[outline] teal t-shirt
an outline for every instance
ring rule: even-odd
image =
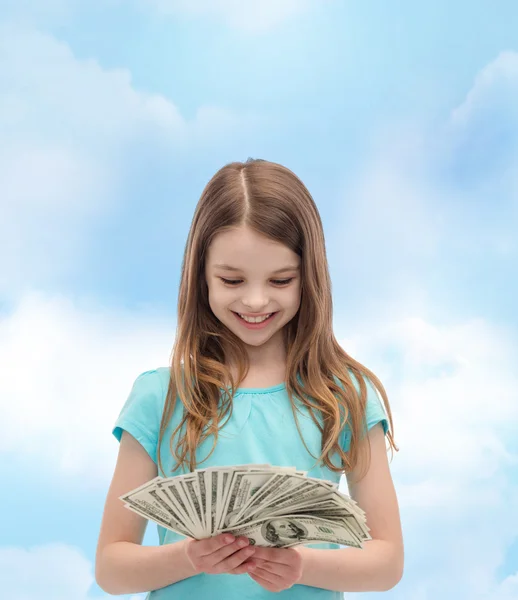
[[[285,384],[263,388],[238,388],[235,393],[232,416],[221,431],[214,452],[199,468],[257,463],[267,463],[277,466],[293,466],[311,476],[338,482],[340,475],[317,463],[321,450],[321,433],[301,403],[302,414],[298,413],[299,426],[304,438],[303,443],[296,425]],[[244,600],[263,600],[276,597],[285,600],[337,600],[343,598],[342,593],[298,584],[280,593],[273,593],[264,589],[246,574],[240,575],[221,574],[217,575],[200,574],[148,593],[147,600],[207,599]],[[161,367],[140,374],[135,381],[113,429],[113,433],[119,442],[124,429],[138,440],[153,460],[157,464],[157,446],[160,422],[169,380],[170,367]],[[186,470],[171,471],[174,462],[169,450],[169,440],[182,415],[182,404],[178,398],[172,418],[161,444],[162,476],[175,476]],[[388,429],[388,421],[383,405],[370,381],[365,380],[368,392],[365,422],[368,430],[381,421],[386,434]],[[157,525],[160,545],[182,540],[180,535]],[[198,449],[197,458],[200,462],[208,455],[212,447],[212,438],[208,438]],[[346,428],[342,437],[343,449],[347,450],[349,442]],[[334,544],[317,544],[316,548],[340,548]],[[354,384],[359,391],[358,383],[353,375]]]

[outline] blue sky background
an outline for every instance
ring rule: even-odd
[[[193,211],[205,183],[222,164],[252,156],[281,162],[298,173],[313,194],[324,223],[332,279],[336,335],[347,351],[381,376],[391,402],[399,451],[391,464],[400,502],[406,547],[406,570],[401,584],[383,597],[407,600],[515,600],[518,596],[518,318],[518,7],[514,1],[356,2],[333,0],[263,0],[257,3],[232,0],[47,0],[4,0],[0,4],[0,444],[2,528],[0,534],[0,595],[11,600],[88,600],[107,597],[93,582],[93,561],[102,510],[118,447],[110,429],[138,373],[168,363],[173,342],[180,263]],[[149,526],[144,543],[157,544],[154,525]]]

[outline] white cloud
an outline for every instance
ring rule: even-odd
[[[125,154],[130,147],[160,153],[169,152],[175,159],[179,148],[185,157],[216,140],[220,141],[222,130],[228,140],[234,130],[248,132],[254,117],[242,117],[216,107],[201,106],[191,121],[183,119],[175,105],[162,96],[135,90],[128,69],[105,69],[94,60],[78,60],[67,45],[44,33],[11,25],[0,28],[0,205],[3,217],[0,221],[0,295],[14,297],[33,288],[48,286],[79,269],[85,257],[89,231],[93,224],[112,212],[121,201],[120,185],[126,174]]]
[[[0,381],[0,452],[4,457],[13,456],[22,464],[29,465],[36,454],[43,470],[47,470],[50,477],[83,477],[87,487],[100,481],[105,484],[113,464],[108,458],[115,459],[117,444],[111,433],[111,428],[129,392],[134,379],[139,372],[167,364],[174,331],[173,323],[157,317],[143,315],[141,319],[121,311],[111,313],[87,301],[77,307],[69,299],[32,294],[24,298],[14,313],[0,320],[0,361],[2,365],[2,377]],[[24,445],[19,445],[19,433],[24,430]]]
[[[444,290],[456,273],[476,273],[473,294],[484,284],[479,264],[493,272],[502,268],[501,293],[511,297],[517,290],[500,261],[516,255],[518,168],[518,54],[502,53],[476,77],[472,89],[443,126],[427,132],[420,124],[395,124],[380,133],[369,159],[346,193],[347,201],[339,238],[346,241],[348,282],[361,278],[362,303],[351,300],[359,309],[346,325],[349,339],[343,346],[380,376],[387,389],[394,415],[396,440],[402,450],[394,455],[392,467],[402,513],[407,560],[406,576],[393,593],[398,599],[457,598],[508,599],[516,597],[516,576],[500,582],[495,574],[504,562],[506,550],[518,536],[518,523],[513,510],[518,500],[516,428],[518,421],[518,343],[513,330],[481,317],[462,316],[462,308],[445,304],[440,298],[455,298],[455,288]],[[369,321],[362,316],[366,305]]]
[[[58,543],[33,547],[28,549],[13,547],[0,547],[0,580],[2,584],[2,596],[11,600],[86,600],[90,597],[88,593],[90,588],[94,582],[94,578],[92,565],[78,549]]]
[[[348,340],[344,345],[356,359],[370,367],[385,385],[394,417],[396,439],[401,451],[395,454],[391,466],[401,510],[407,560],[404,579],[393,592],[398,599],[433,598],[439,594],[447,600],[476,597],[486,600],[513,598],[516,583],[513,577],[501,584],[495,574],[504,560],[505,550],[518,535],[518,521],[514,516],[514,507],[518,499],[518,483],[513,475],[518,465],[516,450],[516,424],[518,420],[518,380],[515,367],[518,362],[518,346],[510,331],[480,319],[439,326],[418,318],[402,317],[391,322],[375,319],[370,323],[361,322],[350,327]]]
[[[50,543],[29,548],[13,547],[0,547],[0,580],[2,584],[2,597],[12,600],[92,600],[100,598],[99,592],[92,594],[92,589],[95,584],[94,575],[94,566],[91,561],[86,558],[80,549],[61,543]],[[128,600],[143,600],[147,594],[123,595]]]
[[[70,272],[80,264],[87,233],[91,222],[113,207],[121,173],[120,157],[125,145],[144,133],[160,138],[184,137],[186,127],[175,106],[160,96],[138,92],[132,87],[130,73],[124,70],[105,70],[93,60],[77,61],[67,45],[37,31],[13,27],[2,27],[0,35],[0,125],[3,134],[0,143],[0,204],[3,216],[0,226],[0,294],[12,295],[30,285],[49,284],[53,279]]]
[[[3,26],[1,40],[3,57],[0,66],[3,77],[2,100],[12,111],[7,115],[2,115],[3,125],[10,133],[21,134],[37,133],[45,137],[52,135],[57,137],[78,135],[82,141],[101,148],[106,144],[119,143],[136,131],[140,127],[153,127],[158,130],[164,129],[170,133],[182,126],[183,121],[175,106],[161,96],[137,91],[133,88],[130,71],[123,69],[104,70],[94,59],[80,60],[75,57],[69,47],[51,36],[32,29],[25,29],[14,26]],[[52,130],[49,125],[56,125],[58,130]]]
[[[480,320],[443,328],[414,317],[383,325],[359,323],[357,331],[350,330],[354,357],[373,368],[385,384],[393,408],[400,453],[395,455],[392,467],[400,501],[409,563],[428,558],[430,582],[421,581],[423,599],[443,585],[452,588],[452,598],[470,597],[476,588],[484,599],[511,598],[512,578],[504,585],[494,581],[494,573],[503,559],[503,550],[518,533],[518,522],[508,518],[518,498],[518,491],[509,474],[516,469],[516,459],[508,448],[517,414],[516,347],[508,332]],[[167,363],[175,325],[166,318],[110,312],[88,301],[74,305],[70,300],[33,294],[25,299],[16,312],[0,323],[0,361],[4,367],[0,390],[0,453],[4,460],[16,460],[21,469],[29,468],[36,455],[47,480],[64,478],[77,489],[104,488],[112,470],[117,445],[109,432],[137,373]],[[437,541],[424,548],[422,539],[435,539],[439,528],[444,528],[440,561],[435,556]],[[398,585],[398,598],[415,598],[416,587]],[[87,577],[78,579],[76,599],[87,587]],[[23,428],[25,443],[19,446],[19,431]],[[411,566],[406,579],[413,580]]]
[[[399,122],[377,129],[367,159],[344,191],[344,212],[340,221],[341,237],[345,242],[348,254],[354,253],[354,260],[347,261],[347,268],[351,276],[363,277],[372,282],[372,294],[381,289],[384,296],[391,296],[390,290],[406,289],[404,298],[400,293],[386,300],[392,311],[402,303],[410,310],[413,305],[418,311],[426,305],[427,285],[423,275],[441,261],[449,262],[454,255],[460,261],[482,264],[489,259],[508,259],[518,254],[518,213],[516,200],[518,191],[518,52],[503,52],[479,72],[465,98],[442,125],[435,123],[433,129],[426,129],[422,123]]]
[[[401,487],[401,503],[406,506],[424,508],[432,506],[455,508],[462,504],[493,506],[499,502],[498,488],[486,489],[480,487],[480,479],[495,477],[495,482],[503,469],[517,467],[518,457],[507,448],[512,436],[507,424],[518,422],[518,381],[513,365],[518,364],[517,344],[506,330],[478,319],[455,325],[435,326],[419,318],[407,318],[384,324],[377,322],[371,329],[362,324],[361,335],[355,340],[356,356],[366,356],[365,363],[380,362],[381,379],[385,382],[393,401],[396,436],[402,450],[394,459],[394,471],[406,481]],[[384,354],[391,357],[390,365],[379,360]]]
[[[417,561],[425,556],[428,575],[417,586],[397,588],[397,598],[425,599],[437,596],[432,592],[450,590],[452,598],[475,597],[504,600],[516,597],[516,575],[497,583],[493,577],[507,545],[518,533],[518,523],[509,517],[518,501],[517,485],[508,474],[517,467],[509,442],[517,421],[517,345],[508,331],[480,319],[451,322],[446,307],[432,307],[427,298],[426,277],[417,276],[417,268],[436,261],[453,236],[488,240],[470,226],[463,231],[446,206],[451,196],[440,198],[426,177],[427,146],[418,134],[405,145],[381,147],[371,170],[367,168],[357,186],[359,202],[349,215],[345,236],[360,256],[379,256],[388,281],[403,257],[414,271],[391,295],[374,296],[381,315],[377,322],[361,322],[345,348],[380,375],[387,387],[394,411],[397,441],[402,448],[392,464],[407,534],[407,555]],[[187,128],[201,138],[209,125],[227,117],[203,108],[195,124],[187,125],[167,99],[135,91],[126,71],[106,71],[92,61],[77,61],[68,48],[45,35],[10,30],[0,38],[9,60],[0,64],[9,88],[0,88],[0,122],[13,153],[0,145],[4,206],[13,230],[0,231],[0,251],[10,259],[0,264],[5,290],[11,289],[16,278],[32,283],[50,278],[57,269],[71,268],[84,243],[75,224],[104,210],[102,199],[115,184],[97,153],[105,158],[142,130],[187,141]],[[42,468],[57,476],[76,476],[83,486],[106,479],[117,447],[109,431],[137,372],[167,363],[174,329],[169,319],[107,311],[88,302],[76,304],[65,298],[28,294],[0,323],[0,358],[3,368],[0,390],[0,454],[28,466],[38,454]],[[49,598],[85,598],[91,578],[91,566],[78,554],[58,546],[30,550],[0,549],[0,562],[26,577],[28,563],[52,573],[47,560],[72,561],[71,574]],[[472,126],[488,101],[487,86],[515,77],[514,58],[507,55],[481,77],[452,119],[452,128]],[[440,547],[427,541],[443,530]],[[34,599],[30,588],[15,600]],[[26,441],[20,451],[19,432],[23,427]],[[502,240],[496,227],[491,240]],[[367,276],[359,257],[358,271]],[[514,251],[511,237],[506,250]],[[14,200],[23,208],[14,210]]]
[[[127,4],[136,4],[156,11],[160,14],[191,19],[209,18],[215,19],[243,32],[254,34],[264,33],[276,28],[286,22],[308,13],[333,0],[262,0],[258,2],[243,0],[131,0],[102,0],[102,2],[95,0],[84,6],[77,0],[48,0],[44,3],[33,0],[4,0],[3,8],[3,16],[19,22],[37,24],[41,26],[63,24],[75,21],[90,11],[98,11],[115,6]]]
[[[189,17],[207,17],[219,19],[234,28],[251,33],[261,33],[274,28],[284,22],[307,12],[318,4],[313,0],[261,0],[261,2],[245,2],[241,0],[198,0],[194,2],[190,0],[143,0],[154,6],[160,13],[167,14],[183,15]]]
[[[399,268],[419,264],[434,257],[442,240],[442,214],[433,208],[433,190],[429,190],[423,180],[422,143],[418,132],[398,126],[383,131],[367,163],[347,191],[346,215],[341,221],[347,228],[347,233],[344,237],[349,247],[371,264],[376,255],[391,271],[397,257]],[[379,246],[383,246],[383,254],[379,256]]]
[[[462,103],[453,110],[442,134],[442,143],[438,149],[441,154],[446,172],[461,172],[461,182],[467,189],[467,193],[473,193],[473,182],[477,184],[479,193],[491,198],[497,209],[496,215],[500,214],[505,218],[511,219],[511,225],[516,225],[518,218],[516,201],[518,186],[518,52],[506,51],[501,53],[478,73],[471,89]],[[515,229],[509,228],[499,245],[503,257],[517,250]],[[511,198],[515,200],[510,208],[505,200]],[[488,214],[488,220],[491,224],[492,218]]]
[[[516,600],[518,597],[518,571],[515,574],[506,578],[499,586],[496,591],[495,595],[492,596],[492,600]]]
[[[473,86],[462,103],[452,111],[451,118],[453,124],[457,126],[467,125],[475,119],[479,119],[480,115],[496,109],[500,112],[499,119],[513,119],[515,125],[518,125],[518,52],[510,51],[504,51],[499,54],[497,58],[492,61],[477,74]]]
[[[38,2],[38,0],[3,0],[2,5],[2,18],[34,23],[42,25],[51,23],[53,24],[67,22],[73,15],[77,7],[76,0],[47,0],[44,2]]]

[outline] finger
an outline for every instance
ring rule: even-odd
[[[248,570],[246,561],[234,569],[230,571],[226,572],[229,574],[232,575],[240,575],[248,573]]]
[[[206,556],[215,552],[222,548],[226,547],[231,544],[235,542],[235,537],[231,534],[225,533],[227,534],[220,534],[211,538],[207,538],[203,540],[200,540],[200,556]]]
[[[225,559],[229,556],[235,553],[240,549],[245,548],[249,546],[249,542],[248,538],[237,538],[234,542],[215,551],[210,557],[205,557],[212,563],[210,564],[216,565]]]
[[[286,581],[282,577],[264,569],[258,566],[256,566],[251,573],[251,576],[259,577],[264,580],[273,585],[278,586],[282,586],[283,582]]]
[[[262,547],[256,546],[256,552],[254,556],[255,557],[269,562],[273,562],[290,565],[295,559],[297,555],[297,551],[290,548],[272,548]]]
[[[292,572],[292,568],[288,565],[281,563],[277,563],[256,558],[255,553],[253,559],[253,564],[257,565],[257,567],[262,569],[262,570],[270,572],[281,577],[286,577]],[[258,571],[254,569],[254,573]]]
[[[252,554],[252,558],[246,560],[238,566],[235,568],[227,572],[230,574],[236,575],[249,573],[251,568],[253,565],[253,556]]]
[[[254,547],[249,547],[238,551],[233,554],[229,557],[214,566],[214,571],[221,573],[226,573],[235,569],[254,554]]]
[[[272,592],[276,592],[279,591],[280,587],[279,588],[270,582],[266,580],[261,577],[254,575],[254,573],[249,573],[249,576],[257,583],[265,589]]]

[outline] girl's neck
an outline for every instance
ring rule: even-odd
[[[256,346],[246,344],[246,350],[250,367],[250,371],[255,370],[275,370],[279,371],[279,368],[285,368],[287,356],[287,351],[283,334],[283,330],[277,332],[268,340],[263,344]]]
[[[258,387],[277,384],[285,381],[286,369],[286,349],[283,344],[272,338],[267,342],[259,347],[251,346],[247,346],[247,350],[249,362],[249,370],[243,382],[246,382],[246,387]],[[231,371],[234,377],[237,377],[237,365],[230,365]],[[256,386],[257,382],[265,382]],[[248,382],[254,382],[253,384]]]
[[[286,372],[285,365],[274,364],[264,365],[253,365],[251,364],[248,372],[244,379],[239,383],[238,387],[245,388],[255,388],[270,387],[286,382]],[[232,370],[233,377],[237,379],[237,370]]]

